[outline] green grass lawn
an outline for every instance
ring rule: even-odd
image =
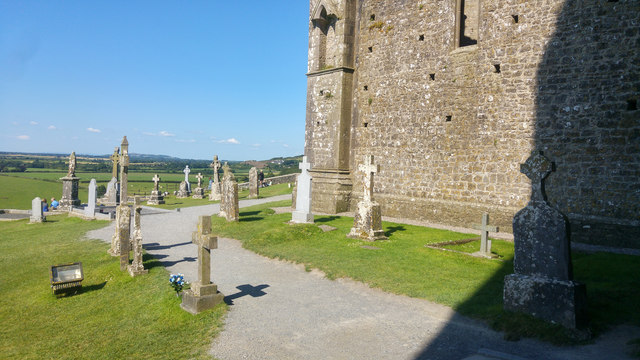
[[[353,223],[353,218],[333,216],[316,216],[314,225],[289,225],[285,223],[291,219],[291,214],[276,214],[269,207],[289,205],[289,200],[240,209],[240,222],[230,224],[216,216],[212,217],[214,233],[241,240],[245,248],[269,257],[283,259],[305,264],[308,269],[314,268],[322,270],[329,278],[349,277],[389,292],[425,299],[450,306],[464,315],[485,320],[495,328],[506,331],[511,338],[522,336],[537,337],[557,343],[570,343],[575,334],[526,316],[506,313],[502,309],[503,276],[513,273],[513,243],[494,239],[492,249],[501,260],[491,260],[443,250],[426,248],[426,244],[469,238],[473,235],[409,225],[383,222],[383,228],[389,240],[370,243],[345,237]],[[598,333],[610,325],[624,323],[640,325],[640,314],[636,311],[640,294],[640,277],[636,275],[640,264],[640,257],[599,253],[593,254],[573,253],[575,279],[587,285],[591,330]],[[479,251],[479,244],[469,243],[455,250],[470,252]],[[316,226],[322,224],[334,226],[337,230],[324,233]],[[366,249],[361,246],[373,246],[380,249]]]
[[[86,231],[104,226],[106,222],[81,220],[60,215],[48,217],[50,221],[40,224],[28,224],[26,220],[0,223],[0,318],[2,322],[0,337],[1,358],[30,359],[159,359],[208,358],[206,353],[214,336],[220,331],[226,307],[223,303],[212,310],[194,316],[179,308],[180,301],[170,287],[166,270],[156,261],[145,256],[145,267],[150,269],[150,274],[134,278],[119,270],[119,260],[107,254],[108,244],[97,240],[81,239]],[[58,298],[51,294],[49,278],[49,265],[82,261],[85,277],[81,291],[76,295]]]
[[[36,197],[47,198],[48,202],[53,197],[60,200],[62,193],[62,182],[47,181],[24,178],[0,175],[0,187],[2,190],[0,193],[0,209],[22,209],[24,210],[31,209],[31,201]],[[82,202],[86,204],[88,197],[88,184],[80,183],[78,195]]]

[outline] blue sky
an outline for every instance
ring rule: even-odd
[[[264,159],[303,154],[304,137],[308,35],[308,1],[82,1],[0,1],[0,151],[94,154],[110,154],[126,134],[132,153],[161,154],[184,158],[209,159],[215,154],[226,160]]]

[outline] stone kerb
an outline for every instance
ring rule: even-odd
[[[565,216],[547,203],[544,191],[544,180],[552,171],[552,163],[540,152],[532,155],[521,167],[521,171],[531,179],[532,193],[530,202],[514,216],[513,222],[514,238],[514,274],[505,276],[504,295],[504,308],[510,311],[526,313],[544,320],[560,324],[569,328],[579,328],[586,325],[586,286],[573,280],[570,253],[570,247]]]

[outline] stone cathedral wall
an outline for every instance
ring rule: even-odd
[[[335,79],[340,74],[320,76],[309,81],[306,152],[316,154],[314,167],[329,167],[339,142],[348,142],[353,189],[362,189],[362,178],[354,171],[367,155],[373,155],[382,170],[375,177],[374,193],[384,215],[465,226],[479,222],[482,212],[489,212],[492,223],[510,232],[513,215],[529,201],[531,183],[518,169],[533,150],[540,150],[555,163],[557,171],[549,176],[546,186],[549,201],[570,218],[574,240],[640,248],[640,111],[636,110],[640,99],[640,2],[633,0],[620,1],[504,0],[465,1],[466,18],[473,20],[462,32],[478,39],[476,44],[459,47],[460,0],[383,1],[363,0],[355,3],[355,34],[353,44],[352,100],[348,138],[339,140],[339,120],[323,130],[308,131],[327,119],[337,119],[344,104],[335,97],[320,97],[320,91],[345,85]],[[350,199],[352,209],[362,194],[353,190]],[[309,116],[309,103],[317,107]]]

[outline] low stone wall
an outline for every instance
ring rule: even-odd
[[[294,174],[290,174],[266,178],[263,180],[267,183],[271,182],[271,185],[274,185],[286,183],[294,183],[295,179],[298,174],[299,173],[292,173]],[[238,184],[238,189],[241,190],[248,190],[249,188],[249,182],[244,182],[246,183],[242,183]]]

